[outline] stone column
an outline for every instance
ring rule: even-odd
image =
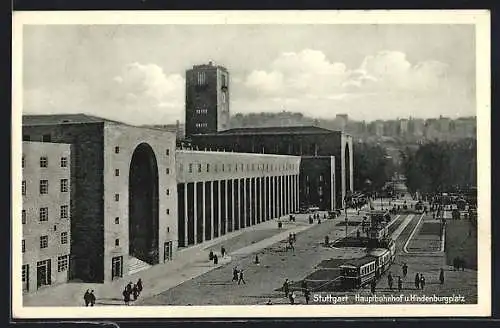
[[[188,183],[184,183],[184,219],[185,217],[184,224],[184,246],[187,247],[188,245],[188,222],[189,218],[188,207]]]
[[[193,232],[194,238],[194,245],[198,244],[197,243],[197,221],[198,217],[197,208],[197,182],[194,182],[193,185],[194,186],[193,191],[194,189],[193,196],[193,203],[194,207],[193,214],[193,224],[194,234]]]

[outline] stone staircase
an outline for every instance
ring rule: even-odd
[[[152,265],[149,264],[134,257],[130,256],[129,259],[129,274],[133,274],[147,269],[151,267]]]

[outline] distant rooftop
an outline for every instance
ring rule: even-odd
[[[340,131],[336,131],[318,127],[314,126],[290,126],[288,127],[259,127],[237,128],[221,131],[217,133],[209,134],[202,134],[207,136],[228,135],[253,135],[258,134],[262,135],[271,134],[322,134],[341,133]]]
[[[85,114],[51,114],[47,115],[23,115],[22,120],[22,124],[25,125],[63,124],[68,124],[91,123],[101,123],[108,122],[121,124],[128,125],[128,124],[121,122],[89,115]]]

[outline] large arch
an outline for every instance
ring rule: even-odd
[[[159,205],[158,170],[157,161],[153,150],[149,144],[145,143],[141,143],[135,149],[131,159],[129,177],[129,254],[134,257],[150,264],[155,264],[159,263],[158,245],[159,243]]]

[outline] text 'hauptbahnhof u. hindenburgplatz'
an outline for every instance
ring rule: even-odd
[[[196,66],[186,71],[185,141],[176,140],[176,134],[158,128],[135,126],[83,114],[57,115],[23,115],[23,142],[22,219],[23,238],[22,242],[23,260],[22,275],[24,292],[32,292],[40,288],[70,281],[105,282],[136,272],[142,264],[153,265],[170,261],[182,250],[254,225],[290,214],[305,206],[313,206],[323,210],[336,210],[342,208],[347,195],[353,190],[353,153],[351,137],[341,132],[322,129],[315,126],[229,129],[229,74],[225,68],[210,63]]]

